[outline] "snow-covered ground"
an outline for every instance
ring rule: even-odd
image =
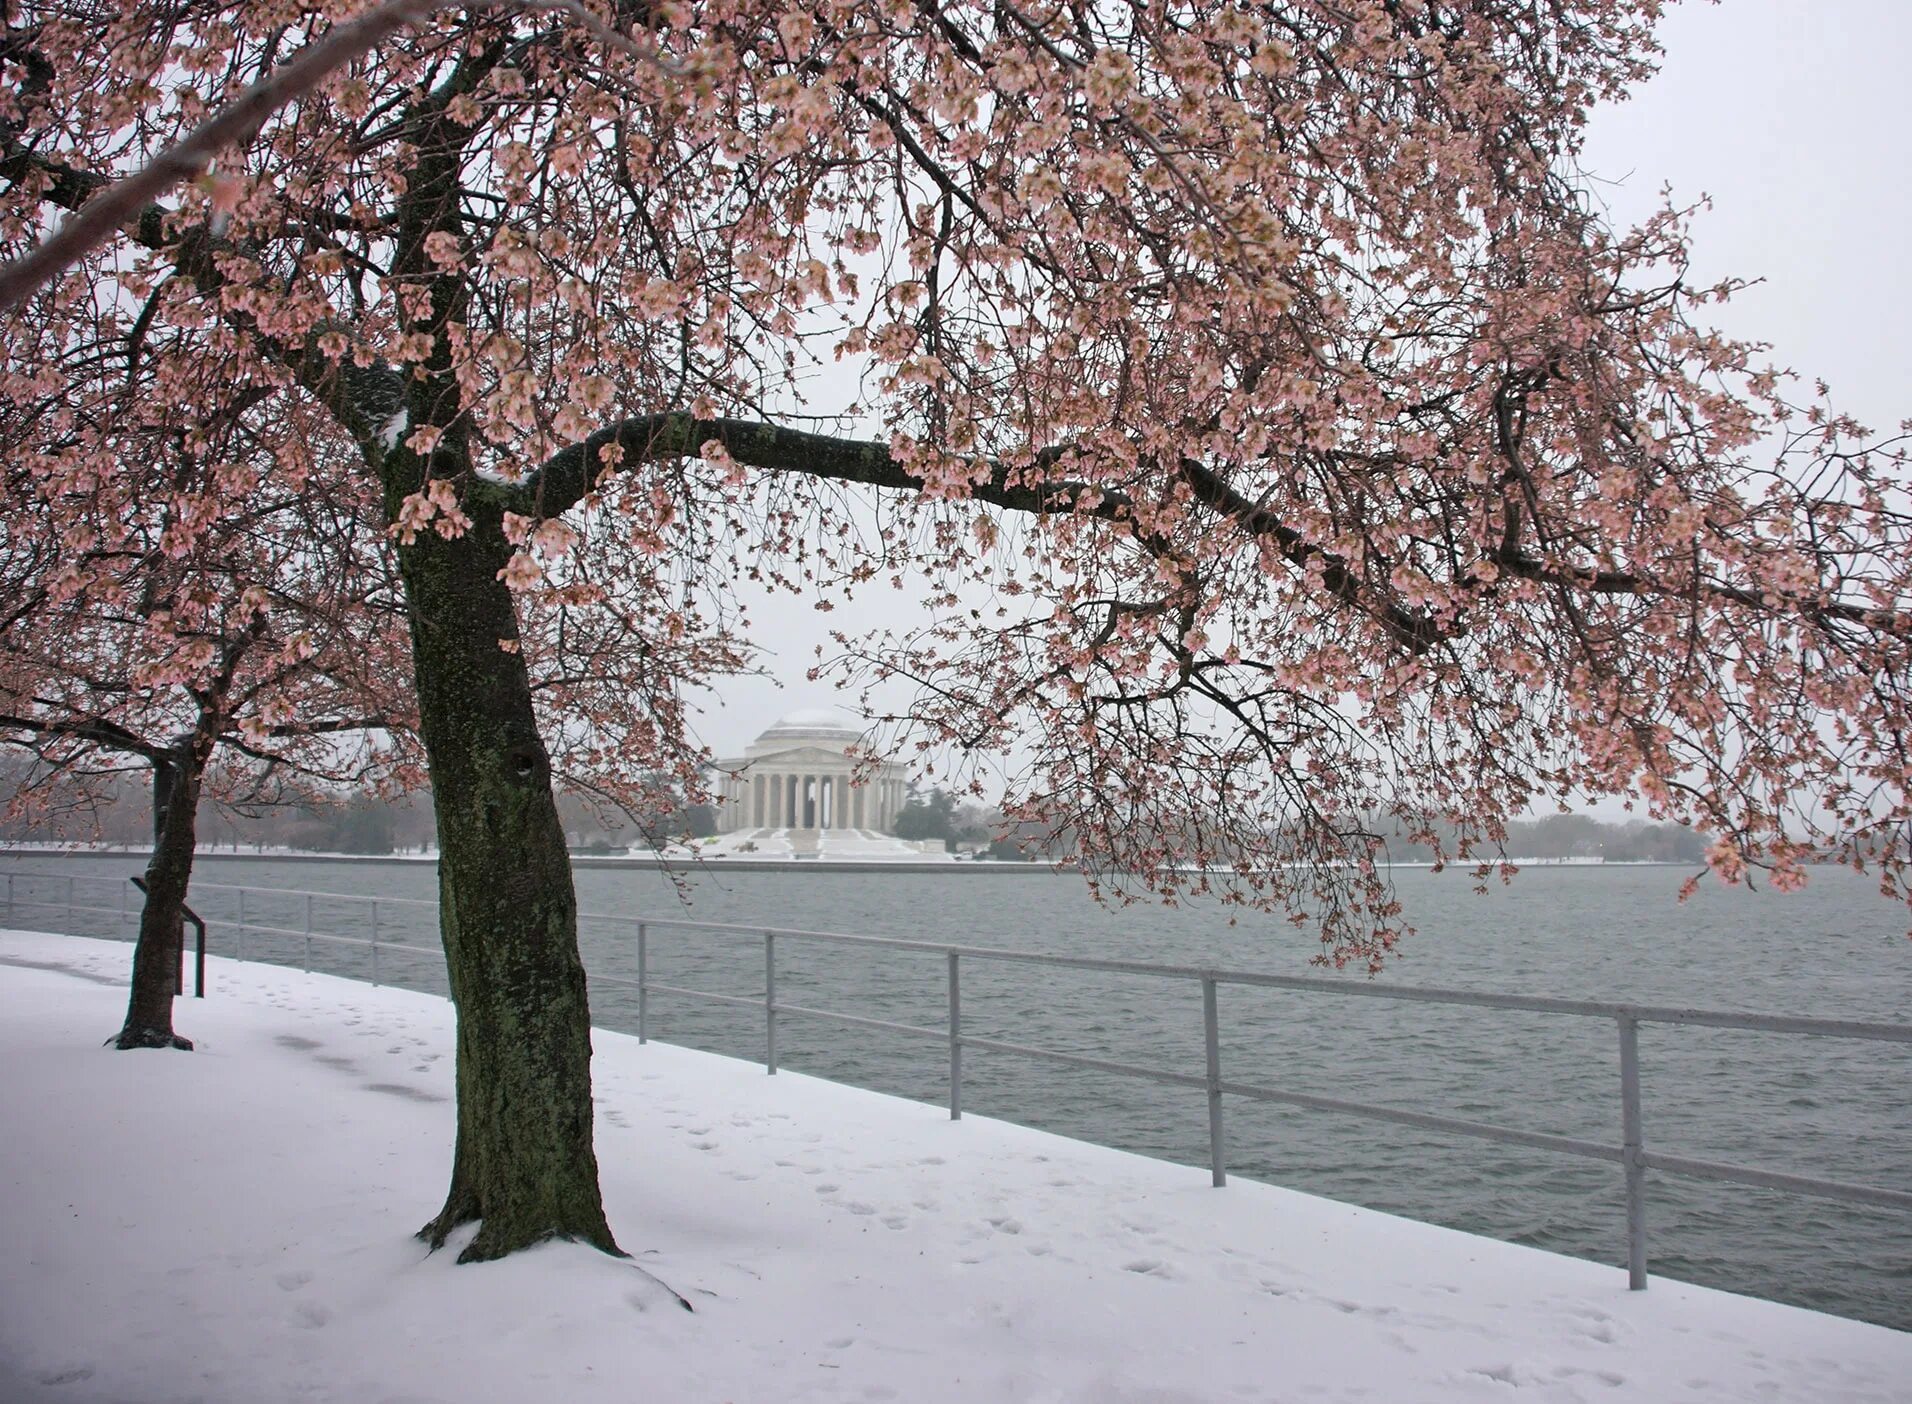
[[[438,1206],[452,1141],[451,1010],[440,999],[277,968],[211,961],[210,998],[178,1007],[197,1054],[119,1054],[99,1045],[119,1024],[129,946],[0,931],[0,1400],[95,1404],[259,1404],[263,1401],[417,1404],[937,1400],[1176,1404],[1198,1401],[1904,1401],[1912,1398],[1912,1335],[1667,1281],[1630,1295],[1622,1272],[1239,1180],[1217,1192],[1203,1172],[819,1081],[614,1034],[597,1033],[598,1144],[609,1213],[631,1262],[560,1244],[480,1267],[425,1253],[409,1233]],[[694,1303],[686,1314],[658,1280]]]
[[[885,862],[934,862],[955,861],[940,841],[911,841],[869,830],[810,830],[761,828],[740,830],[693,841],[690,847],[706,858],[779,859],[803,858],[824,861]],[[674,848],[671,856],[684,856],[685,848]],[[632,854],[649,852],[633,848]]]

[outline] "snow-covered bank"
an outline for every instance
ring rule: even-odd
[[[282,969],[212,961],[210,998],[179,1007],[198,1054],[118,1054],[97,1046],[119,1023],[128,945],[0,932],[0,1399],[98,1404],[493,1401],[1031,1400],[1166,1404],[1206,1400],[1903,1401],[1912,1398],[1912,1335],[1665,1281],[1629,1295],[1623,1272],[1245,1182],[1210,1190],[1205,1173],[831,1084],[604,1032],[596,1035],[600,1155],[610,1217],[635,1266],[560,1244],[479,1268],[428,1255],[408,1236],[441,1195],[451,1143],[450,1008],[435,998]],[[697,1308],[687,1315],[644,1272],[685,1293]]]

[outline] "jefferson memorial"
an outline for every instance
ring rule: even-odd
[[[720,784],[719,828],[724,834],[763,829],[888,832],[907,799],[904,767],[886,761],[862,784],[854,780],[850,752],[863,733],[845,724],[841,712],[819,709],[790,713],[759,735],[741,757],[717,761],[718,770],[730,773]]]

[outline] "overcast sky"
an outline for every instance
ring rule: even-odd
[[[1907,62],[1912,56],[1912,0],[1691,0],[1673,7],[1660,32],[1666,52],[1661,74],[1630,101],[1598,113],[1583,160],[1618,225],[1650,212],[1664,184],[1683,202],[1710,195],[1714,206],[1695,227],[1695,273],[1708,282],[1728,274],[1765,279],[1717,312],[1716,323],[1737,336],[1773,343],[1773,362],[1830,382],[1836,402],[1878,431],[1912,415],[1912,361],[1904,346],[1912,315],[1912,183],[1907,178],[1912,119]],[[828,615],[787,597],[752,604],[757,639],[775,679],[732,680],[707,700],[699,731],[721,756],[735,755],[780,714],[835,703],[831,688],[802,677],[832,626],[913,618],[914,601],[884,590]]]

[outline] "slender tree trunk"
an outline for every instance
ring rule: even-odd
[[[510,551],[495,516],[452,542],[426,532],[399,553],[410,608],[419,714],[437,816],[442,936],[457,1019],[457,1141],[450,1189],[443,1209],[419,1234],[436,1248],[459,1224],[481,1221],[459,1261],[492,1259],[551,1237],[580,1239],[617,1254],[602,1208],[594,1148],[587,983],[578,948],[572,876],[523,659],[500,645],[518,639],[514,603],[497,576]]]
[[[154,849],[145,873],[146,889],[135,948],[128,1010],[124,1026],[113,1041],[117,1049],[154,1048],[192,1049],[193,1043],[173,1031],[172,1013],[182,941],[182,924],[196,841],[196,813],[205,762],[199,747],[184,743],[154,766]]]

